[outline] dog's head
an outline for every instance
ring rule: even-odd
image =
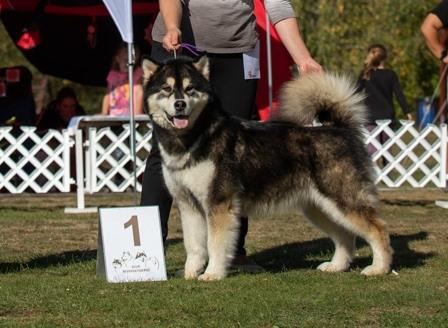
[[[211,96],[211,91],[209,81],[209,62],[208,57],[204,56],[195,61],[188,58],[184,58],[172,59],[162,64],[156,63],[148,59],[144,59],[142,63],[144,84],[144,94],[145,108],[155,124],[165,129],[181,133],[185,132],[191,129],[197,119],[209,101]]]

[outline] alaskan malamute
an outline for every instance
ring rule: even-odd
[[[354,256],[356,235],[364,238],[373,250],[373,263],[361,271],[367,276],[389,273],[392,257],[392,251],[386,225],[377,215],[377,195],[372,179],[372,164],[363,142],[362,125],[365,112],[362,96],[356,93],[353,84],[346,78],[327,73],[307,75],[286,84],[281,95],[281,109],[268,123],[262,123],[242,120],[226,115],[213,96],[209,82],[209,62],[205,56],[196,61],[185,58],[170,60],[163,64],[155,63],[148,59],[143,60],[145,106],[152,120],[161,154],[164,180],[180,211],[186,252],[185,279],[214,280],[224,278],[235,247],[240,216],[266,215],[285,211],[294,212],[303,211],[307,218],[330,237],[335,245],[335,252],[331,261],[320,264],[317,269],[329,272],[347,271]],[[308,125],[316,116],[322,123],[321,127]]]

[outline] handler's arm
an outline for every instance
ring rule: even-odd
[[[445,47],[441,41],[439,37],[439,31],[443,28],[443,24],[439,18],[435,14],[430,13],[426,17],[421,26],[421,31],[423,35],[425,41],[428,48],[436,58],[440,58]],[[443,61],[448,64],[448,59],[446,56]]]
[[[101,115],[108,115],[109,113],[109,95],[108,93],[103,97],[102,104]]]
[[[171,51],[176,50],[180,48],[181,36],[180,26],[182,14],[182,6],[180,0],[159,0],[159,7],[166,29],[166,33],[163,39],[163,46],[166,50]]]
[[[139,115],[144,114],[143,109],[143,91],[141,83],[134,86],[134,97],[135,101],[134,106],[134,113],[135,115]]]
[[[269,16],[277,31],[283,44],[291,56],[293,60],[298,66],[301,72],[305,73],[314,72],[321,72],[322,68],[311,56],[302,38],[299,28],[294,10],[289,0],[265,0],[264,4]]]
[[[288,18],[278,22],[274,25],[277,31],[284,46],[285,46],[295,63],[298,65],[300,72],[306,73],[313,72],[320,72],[323,70],[320,64],[315,61],[310,54],[300,34],[299,28],[297,23],[296,18]]]

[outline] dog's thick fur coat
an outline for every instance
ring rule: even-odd
[[[322,263],[317,269],[329,272],[347,271],[354,256],[356,235],[364,238],[373,250],[373,263],[361,272],[366,275],[385,274],[389,272],[392,259],[392,251],[386,225],[378,216],[376,209],[377,197],[372,178],[372,164],[364,146],[361,128],[365,111],[362,100],[349,79],[326,73],[307,75],[285,85],[281,97],[281,108],[271,121],[264,123],[244,121],[224,114],[212,93],[208,80],[208,59],[204,57],[196,62],[183,58],[169,61],[159,65],[147,59],[143,61],[145,98],[145,106],[152,119],[161,153],[164,180],[180,211],[187,257],[185,268],[185,279],[216,280],[225,277],[235,246],[240,216],[264,215],[287,211],[294,212],[303,211],[308,219],[329,236],[335,244],[335,252],[331,261]],[[316,117],[322,122],[322,126],[309,126]]]

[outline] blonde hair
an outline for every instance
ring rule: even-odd
[[[362,74],[362,77],[367,80],[369,80],[371,76],[372,71],[376,70],[380,64],[384,62],[387,58],[387,51],[385,47],[383,45],[379,44],[374,44],[370,46],[369,45],[367,57],[364,62],[364,66]]]

